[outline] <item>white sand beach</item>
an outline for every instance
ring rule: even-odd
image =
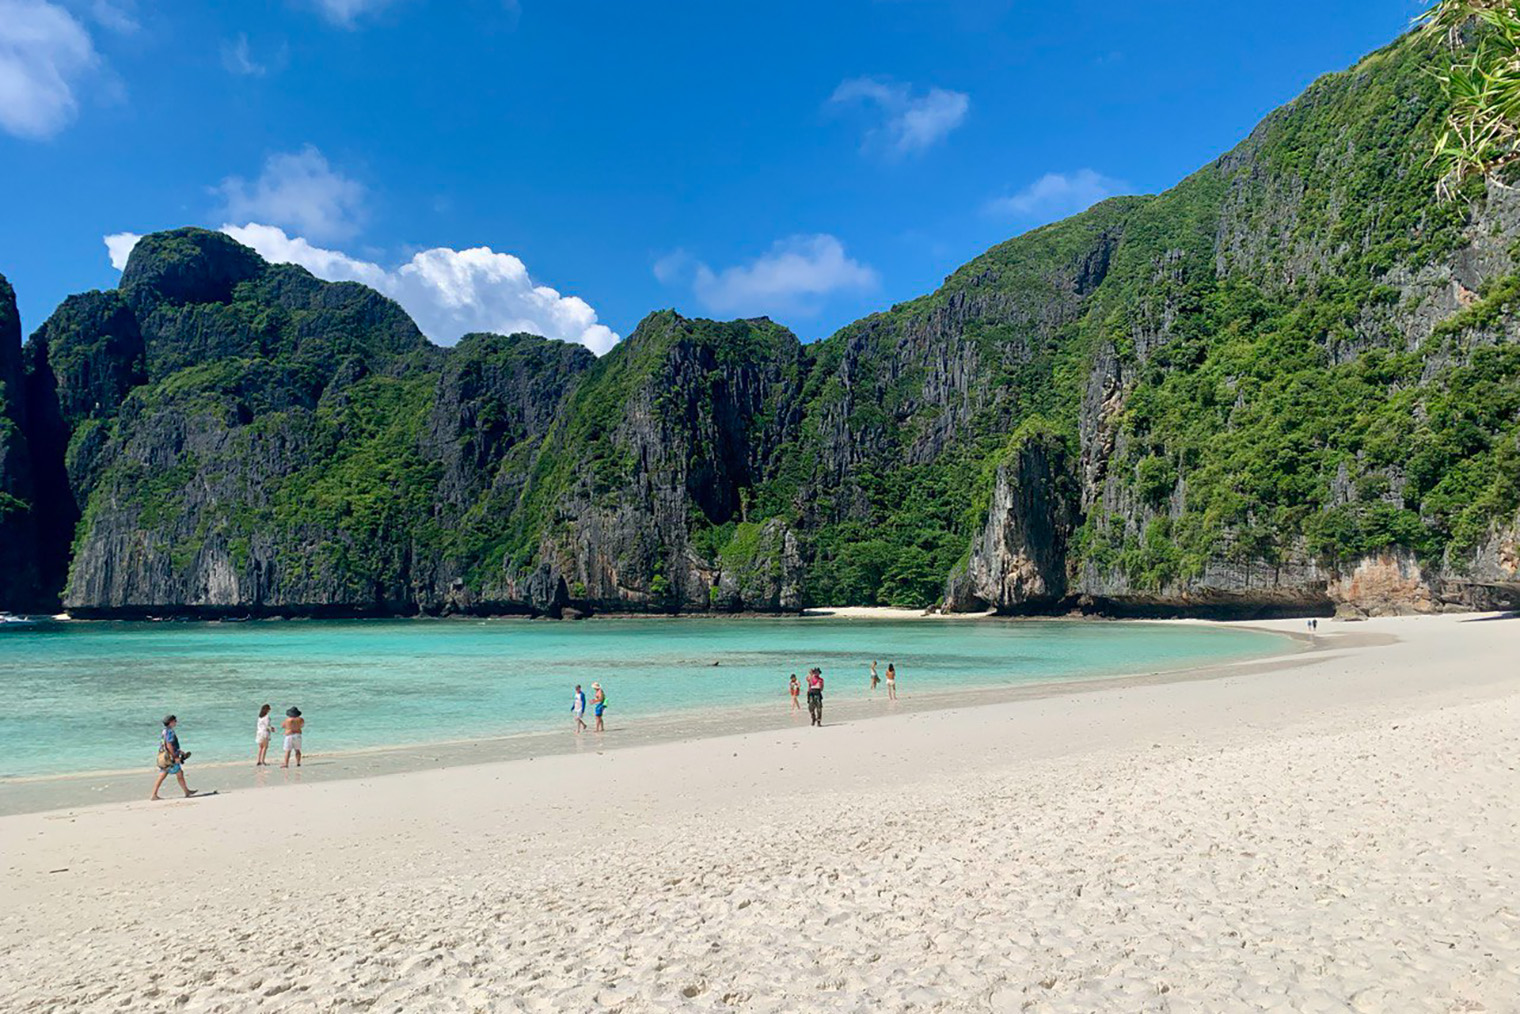
[[[240,792],[189,801],[123,803],[0,818],[0,1005],[7,1011],[1227,1011],[1518,1011],[1520,994],[1520,618],[1449,615],[1321,624],[1318,650],[1202,678],[1105,682],[1043,697],[734,736]],[[1260,625],[1301,632],[1302,620]]]

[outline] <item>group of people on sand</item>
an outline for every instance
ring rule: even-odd
[[[595,721],[594,732],[604,732],[604,713],[607,706],[607,697],[599,681],[592,684],[593,693],[591,702]],[[587,705],[587,699],[581,685],[576,684],[572,700],[572,712],[575,723],[575,732],[578,734],[588,728],[584,718]]]
[[[293,754],[297,768],[301,766],[303,735],[305,719],[298,707],[292,706],[286,710],[286,716],[281,723],[283,738],[284,759],[280,767],[288,769]],[[255,742],[257,749],[256,766],[267,766],[266,756],[271,738],[271,705],[266,703],[260,708],[256,728]]]
[[[821,668],[813,667],[807,673],[807,708],[812,726],[822,726],[822,717],[824,681]],[[885,672],[888,700],[897,700],[897,672],[894,663],[889,661]],[[801,710],[799,699],[803,688],[794,672],[789,680],[789,693],[793,710]],[[879,663],[873,660],[870,667],[870,689],[874,695],[880,683]]]
[[[174,775],[186,798],[199,792],[188,787],[184,771],[184,763],[190,756],[190,752],[182,749],[177,734],[177,715],[165,715],[157,755],[158,774],[150,796],[150,800],[160,800],[159,790],[170,775]],[[300,708],[292,706],[286,710],[286,715],[280,726],[283,733],[284,760],[280,767],[287,769],[293,756],[297,767],[301,767],[304,725],[305,721]],[[264,703],[259,710],[255,729],[256,767],[267,766],[266,756],[272,735],[272,706]]]

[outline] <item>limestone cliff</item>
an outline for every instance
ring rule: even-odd
[[[1316,83],[1222,156],[1158,196],[1116,198],[993,247],[950,275],[937,291],[873,314],[812,345],[767,319],[715,322],[655,312],[605,357],[530,335],[469,335],[449,349],[430,345],[396,303],[356,283],[326,283],[293,265],[271,265],[222,234],[187,228],[143,238],[114,290],[69,298],[21,349],[7,290],[0,306],[0,602],[58,598],[81,616],[794,610],[809,604],[886,604],[1018,612],[1087,609],[1119,614],[1371,613],[1520,605],[1520,201],[1514,188],[1471,183],[1456,201],[1436,203],[1428,153],[1445,108],[1430,67],[1445,56],[1432,38],[1413,34]]]

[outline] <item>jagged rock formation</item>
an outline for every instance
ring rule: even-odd
[[[43,597],[40,582],[36,525],[36,494],[28,441],[20,324],[13,288],[0,274],[0,610],[25,610],[34,608]]]
[[[12,303],[0,297],[0,569],[0,605],[57,600],[84,616],[794,610],[810,603],[880,603],[1013,612],[1083,608],[1137,615],[1383,612],[1520,604],[1520,197],[1474,183],[1458,202],[1436,203],[1426,155],[1444,111],[1429,65],[1441,56],[1433,39],[1414,34],[1315,84],[1228,153],[1159,196],[1117,198],[999,245],[952,274],[938,291],[866,318],[810,346],[767,319],[718,323],[655,312],[606,357],[528,335],[470,335],[450,350],[431,346],[396,304],[361,285],[324,283],[293,265],[270,265],[224,235],[189,228],[144,238],[115,290],[69,298],[18,354]]]

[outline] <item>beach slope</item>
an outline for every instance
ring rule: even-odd
[[[1515,1011],[1520,1000],[1520,664],[1520,618],[1437,616],[1321,626],[1322,650],[1222,678],[1134,683],[1014,702],[694,741],[237,793],[190,801],[122,804],[0,818],[0,995],[7,1010],[556,1011]]]

